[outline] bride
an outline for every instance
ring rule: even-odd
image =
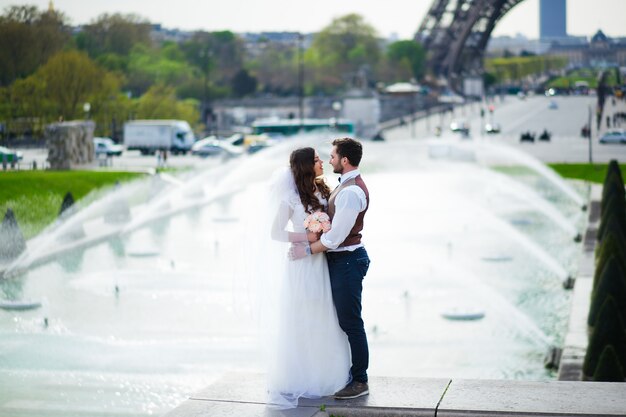
[[[320,253],[290,262],[284,254],[281,283],[278,293],[278,309],[276,333],[273,338],[268,373],[268,404],[281,408],[297,407],[299,397],[316,398],[331,395],[345,386],[349,379],[350,361],[349,345],[346,334],[340,329],[333,303],[327,263],[324,253]],[[303,224],[308,215],[319,210],[326,211],[330,190],[323,177],[323,162],[314,148],[306,147],[294,150],[290,156],[290,169],[282,172],[272,185],[276,208],[271,235],[273,241],[288,242],[299,242],[318,239],[319,235],[306,231]]]

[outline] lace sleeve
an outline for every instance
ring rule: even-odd
[[[277,211],[276,209],[276,214],[272,224],[271,233],[271,238],[274,240],[284,242],[290,242],[290,233],[287,229],[288,222],[292,215],[293,211],[292,207],[284,200],[280,202]]]
[[[271,238],[276,241],[285,242],[290,242],[306,240],[306,234],[294,232],[287,229],[290,220],[294,211],[295,204],[299,204],[299,198],[294,180],[290,168],[283,168],[274,173],[270,182],[269,198],[271,203],[271,212],[274,217],[272,221],[271,234]]]

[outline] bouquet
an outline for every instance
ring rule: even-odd
[[[315,233],[324,232],[328,232],[331,228],[331,223],[328,214],[322,211],[317,211],[312,213],[307,216],[303,223],[304,227],[309,231]]]

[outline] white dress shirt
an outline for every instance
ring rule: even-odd
[[[365,194],[361,188],[356,185],[351,185],[341,189],[335,197],[335,213],[332,222],[331,230],[321,235],[320,242],[327,248],[329,252],[346,250],[351,251],[363,246],[361,243],[354,245],[338,248],[341,243],[345,240],[353,227],[360,212],[364,211],[367,207],[367,200]],[[342,183],[360,175],[360,171],[357,169],[344,174],[340,178],[340,182]]]

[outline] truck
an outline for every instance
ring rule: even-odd
[[[195,141],[195,137],[190,126],[186,121],[180,120],[135,120],[124,123],[124,144],[128,150],[138,150],[144,155],[153,154],[158,151],[163,150],[169,151],[173,154],[185,154],[192,149],[191,147]]]

